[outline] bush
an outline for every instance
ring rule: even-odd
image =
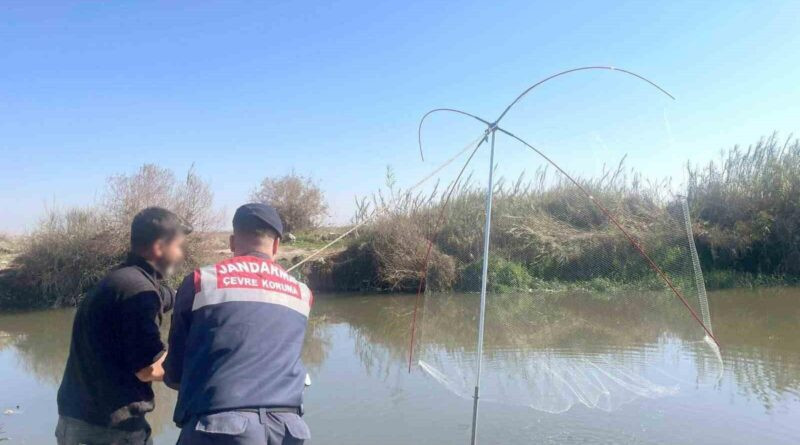
[[[501,293],[519,291],[529,291],[533,285],[534,280],[523,265],[500,258],[490,256],[488,270],[487,290],[491,292],[497,292]],[[458,289],[464,291],[476,291],[480,290],[482,275],[482,260],[476,260],[463,268],[460,272],[460,277],[458,285]]]
[[[689,166],[689,200],[695,220],[695,234],[699,253],[704,267],[708,269],[731,269],[752,274],[800,276],[800,203],[800,140],[787,140],[782,143],[773,135],[744,150],[737,147],[723,154],[719,162],[711,162],[700,169]]]
[[[187,240],[185,247],[186,261],[172,278],[174,285],[178,285],[184,273],[211,260],[214,241],[211,232],[218,228],[222,219],[222,214],[213,208],[213,194],[208,183],[198,176],[192,165],[182,181],[178,180],[172,171],[152,164],[145,164],[132,175],[116,175],[109,178],[103,207],[97,210],[105,215],[121,245],[120,250],[124,252],[127,248],[130,235],[130,224],[135,214],[148,206],[158,206],[166,208],[177,214],[182,220],[193,228],[193,233]]]
[[[364,229],[361,237],[355,240],[342,252],[329,258],[326,272],[330,275],[329,281],[336,290],[382,290],[416,292],[424,275],[425,257],[429,243],[418,228],[407,219],[387,218]],[[452,288],[455,281],[455,261],[449,256],[442,253],[434,246],[431,251],[427,270],[426,285],[429,290],[444,290]],[[319,277],[320,273],[316,271],[308,275]]]
[[[123,259],[125,247],[105,217],[94,209],[81,209],[77,208],[64,211],[49,210],[36,231],[26,238],[21,254],[15,259],[13,272],[18,289],[25,289],[25,295],[18,295],[18,299],[28,301],[31,306],[63,306],[76,304],[84,294],[112,267]]]
[[[676,199],[668,180],[648,181],[621,165],[598,178],[577,178],[579,185],[593,197],[589,200],[576,185],[560,174],[540,170],[528,181],[522,176],[510,185],[500,178],[495,186],[491,244],[490,289],[497,291],[533,287],[575,286],[598,290],[635,287],[654,288],[664,285],[635,248],[593,201],[602,203],[648,255],[676,283],[692,275],[681,199]],[[723,155],[721,161],[689,169],[688,200],[694,222],[695,241],[709,287],[753,285],[797,282],[800,277],[800,168],[800,140],[778,141],[773,135],[744,151],[736,147]],[[450,187],[426,196],[398,190],[387,180],[388,192],[373,194],[373,211],[389,212],[390,216],[372,223],[373,229],[395,237],[390,229],[381,227],[402,219],[435,240],[437,248],[456,262],[459,289],[478,290],[483,238],[484,188],[465,179],[456,184],[446,209],[441,209]],[[369,216],[369,198],[362,199],[356,222]],[[357,248],[367,252],[378,241],[361,237]],[[433,229],[441,211],[444,215],[441,226]],[[726,275],[714,271],[733,271]],[[540,281],[527,282],[529,276]]]
[[[218,225],[219,215],[211,207],[213,196],[207,184],[190,169],[185,180],[178,182],[171,171],[152,165],[145,165],[134,174],[113,176],[109,180],[104,202],[98,206],[63,210],[50,209],[34,231],[20,243],[21,252],[12,262],[10,270],[4,272],[0,278],[4,292],[0,297],[0,305],[35,307],[74,305],[113,267],[124,259],[129,247],[130,225],[133,215],[145,207],[159,205],[171,209],[197,231],[187,240],[185,265],[172,278],[175,285],[184,273],[207,260],[209,237],[206,232]]]
[[[293,173],[279,178],[265,178],[260,185],[251,195],[251,200],[272,205],[280,215],[286,232],[291,232],[316,228],[320,225],[327,212],[327,206],[323,193],[317,184],[310,179]]]

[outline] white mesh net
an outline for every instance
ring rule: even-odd
[[[424,302],[414,311],[409,360],[456,395],[472,398],[482,358],[481,400],[529,407],[556,414],[578,405],[610,411],[636,398],[655,398],[674,394],[685,387],[715,383],[723,369],[713,332],[701,272],[693,244],[689,209],[670,183],[646,181],[622,165],[610,168],[605,163],[624,159],[626,153],[640,153],[632,165],[656,162],[649,169],[657,174],[675,150],[665,102],[654,100],[652,87],[643,83],[631,91],[630,80],[603,73],[564,83],[539,97],[536,108],[527,109],[522,101],[497,128],[493,186],[483,353],[479,355],[477,345],[490,148],[489,138],[480,137],[457,152],[426,150],[426,164],[436,167],[407,189],[397,189],[392,178],[384,191],[362,202],[354,226],[329,244],[345,242],[324,260],[311,259],[299,269],[338,290],[375,289],[412,292],[424,289]],[[426,146],[449,147],[455,135],[480,135],[488,126],[450,109],[437,114],[436,123],[425,130]],[[536,141],[523,141],[504,129],[536,134]],[[575,180],[566,171],[582,173]]]
[[[648,183],[622,166],[605,168],[574,180],[530,146],[498,130],[496,154],[480,393],[482,401],[526,406],[552,413],[564,411],[577,404],[609,411],[637,398],[654,398],[673,394],[687,385],[711,384],[721,376],[722,365],[712,328],[701,272],[693,244],[690,217],[685,202],[668,183]],[[442,212],[441,224],[426,223],[428,240],[433,240],[433,251],[455,262],[454,286],[446,292],[428,282],[414,357],[420,368],[457,395],[472,399],[478,375],[478,331],[489,147],[485,148],[472,161],[470,179],[461,181],[446,207],[441,199],[431,206]],[[636,109],[614,84],[603,86],[594,109],[583,100],[570,105],[560,104],[562,115],[577,117],[575,121],[542,138],[550,142],[544,154],[558,161],[579,149],[597,159],[611,159],[616,154],[640,147],[643,132],[661,141],[648,143],[648,150],[667,150],[672,143],[664,105],[642,100],[645,109]],[[442,276],[443,261],[430,261],[428,276]],[[621,108],[633,115],[622,125],[611,126],[608,119],[618,119]],[[427,221],[439,220],[433,210]]]

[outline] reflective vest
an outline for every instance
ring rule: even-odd
[[[198,269],[195,274],[195,297],[193,305],[193,312],[205,306],[231,302],[257,302],[279,305],[293,310],[307,318],[313,301],[312,293],[305,284],[298,281],[287,272],[277,263],[271,260],[253,256],[240,256]]]
[[[256,256],[239,256],[199,269],[194,272],[194,299],[184,361],[181,391],[176,409],[176,420],[188,420],[191,416],[213,411],[257,407],[301,407],[306,371],[300,358],[309,312],[314,298],[307,286],[288,274],[280,265],[269,259]]]

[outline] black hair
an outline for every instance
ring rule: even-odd
[[[166,209],[159,207],[149,207],[137,213],[133,220],[131,226],[131,249],[135,251],[145,249],[151,246],[158,240],[171,240],[180,234],[188,235],[192,230],[191,226],[182,221],[176,214]]]

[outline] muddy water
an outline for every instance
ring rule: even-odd
[[[712,292],[710,298],[714,331],[723,346],[721,377],[710,382],[682,382],[678,391],[661,397],[633,397],[611,410],[593,409],[578,403],[560,414],[490,401],[482,405],[480,436],[482,443],[524,443],[761,444],[800,443],[800,289],[767,289]],[[307,420],[312,429],[313,444],[349,444],[464,443],[468,442],[472,401],[459,397],[418,368],[407,373],[408,319],[414,299],[404,296],[319,296],[315,306],[303,357],[315,382],[306,395]],[[68,348],[72,309],[0,315],[0,410],[13,412],[0,415],[0,426],[11,443],[41,444],[53,442],[52,434],[56,420],[55,396]],[[156,444],[174,443],[178,434],[170,419],[176,395],[165,387],[157,386],[157,410],[148,417],[154,427]],[[463,351],[473,332],[471,319],[452,324],[451,334],[437,339],[437,345],[448,352]],[[653,340],[635,335],[611,335],[617,349],[654,355]],[[569,354],[597,357],[597,347],[589,342],[574,342]],[[520,363],[504,362],[506,355],[493,353],[489,341],[489,365],[497,369],[512,369]],[[574,329],[559,330],[559,339],[597,336],[598,330]],[[535,350],[538,336],[520,336],[514,341],[530,341]],[[683,333],[679,330],[671,334],[679,341]],[[611,320],[621,331],[627,328]],[[627,312],[640,310],[630,306]]]

